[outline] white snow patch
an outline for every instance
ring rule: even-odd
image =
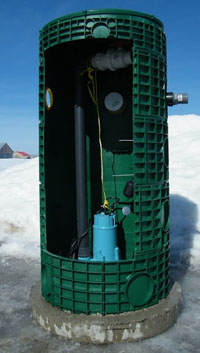
[[[71,323],[63,323],[61,327],[60,328],[55,324],[54,323],[54,327],[56,334],[67,338],[70,339],[72,338],[71,325]]]
[[[89,326],[85,324],[80,325],[80,326],[76,324],[76,326],[74,326],[74,335],[77,337],[81,337],[83,336],[90,337],[90,340],[95,343],[101,343],[105,342],[106,335],[104,330],[103,330],[101,325],[97,325],[93,324],[94,325]]]
[[[45,322],[41,315],[38,317],[38,321],[41,327],[45,328],[46,327]]]
[[[137,322],[136,327],[134,331],[131,329],[124,329],[122,337],[122,340],[135,339],[139,339],[143,337],[143,334],[140,329],[141,329],[141,325],[142,324],[138,323]]]
[[[200,270],[200,216],[200,165],[200,116],[194,115],[185,115],[181,116],[169,116],[169,162],[170,184],[170,235],[172,259],[172,264],[182,267],[186,266],[194,270]]]
[[[36,320],[39,324],[39,325],[49,332],[50,332],[50,328],[47,324],[48,322],[48,318],[46,318],[46,323],[45,321],[42,316],[43,315],[37,315],[35,311],[33,311],[33,315]]]
[[[109,329],[106,331],[106,336],[108,341],[111,342],[113,342],[113,338],[114,334],[113,336],[113,330]]]
[[[130,330],[126,329],[124,329],[122,337],[122,340],[127,340],[128,339],[130,334]]]
[[[3,255],[19,257],[28,257],[39,258],[39,188],[38,181],[39,177],[38,162],[38,158],[36,158],[0,171],[0,221],[0,254]]]
[[[22,159],[11,158],[7,159],[0,159],[0,171],[14,166],[17,165],[22,164],[30,161],[28,160],[30,159]]]
[[[133,337],[136,339],[143,337],[143,334],[140,329],[141,328],[141,324],[139,323],[137,323],[136,326],[136,328],[133,334]]]

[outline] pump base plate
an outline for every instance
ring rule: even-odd
[[[62,311],[52,306],[44,300],[41,294],[40,283],[36,283],[31,289],[30,296],[34,318],[37,323],[46,330],[52,333],[63,337],[69,340],[88,343],[100,344],[116,342],[126,342],[142,340],[159,334],[165,331],[173,325],[176,321],[180,312],[182,299],[182,293],[180,285],[176,282],[175,282],[167,298],[162,300],[156,305],[138,311],[119,314],[102,316],[99,314],[93,314],[88,316],[83,314],[73,314],[67,311]]]

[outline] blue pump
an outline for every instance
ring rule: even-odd
[[[115,215],[113,214],[109,215],[102,212],[101,213],[94,215],[93,236],[93,256],[92,261],[115,261],[119,260],[119,249],[117,246],[117,228]]]

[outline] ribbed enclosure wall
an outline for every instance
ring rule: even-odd
[[[131,11],[110,9],[87,11],[65,16],[49,23],[40,32],[39,104],[40,201],[41,247],[42,279],[42,295],[54,306],[77,313],[99,313],[103,315],[137,310],[157,303],[168,295],[170,287],[169,272],[169,195],[168,172],[168,134],[166,92],[166,40],[162,23],[153,16]],[[76,234],[75,169],[74,153],[73,90],[74,83],[72,72],[80,57],[86,61],[89,56],[110,46],[121,47],[131,50],[133,63],[130,67],[112,73],[107,71],[97,73],[100,110],[102,121],[102,137],[105,178],[105,187],[109,196],[117,195],[122,205],[130,204],[131,214],[124,221],[120,211],[116,211],[118,222],[118,240],[121,253],[121,260],[114,262],[103,262],[81,261],[67,257],[70,243]],[[86,145],[88,192],[88,209],[89,217],[93,216],[100,204],[102,195],[100,175],[98,137],[95,110],[86,92]],[[104,96],[115,89],[124,95],[126,102],[124,109],[116,118],[104,108]],[[134,183],[133,197],[128,200],[123,194],[124,184],[131,179]],[[47,87],[51,89],[53,97],[52,108],[45,107]],[[118,143],[120,139],[128,139],[133,142]],[[90,233],[90,247],[92,243],[92,227]]]

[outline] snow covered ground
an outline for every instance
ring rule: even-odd
[[[15,158],[11,158],[9,159],[0,159],[0,171],[4,169],[6,169],[10,167],[14,167],[12,166],[20,164],[25,163],[30,160],[26,159],[21,159]]]
[[[32,322],[29,294],[30,288],[40,276],[39,256],[39,185],[38,158],[27,160],[12,166],[10,165],[17,160],[0,160],[0,274],[1,287],[0,294],[0,353],[54,353],[75,352],[124,353],[132,352],[137,353],[146,352],[153,353],[195,353],[199,352],[200,340],[199,334],[200,330],[200,273],[200,176],[200,116],[192,115],[184,116],[169,116],[170,197],[171,251],[172,277],[179,280],[183,289],[183,309],[176,325],[165,333],[159,336],[142,342],[129,344],[118,344],[101,347],[68,343],[43,331]]]

